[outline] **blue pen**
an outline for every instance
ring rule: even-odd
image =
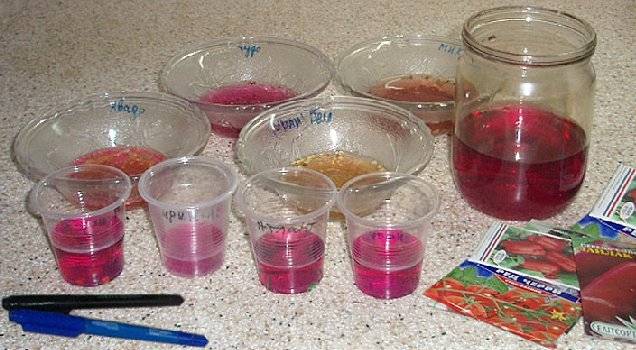
[[[191,346],[206,347],[208,340],[204,336],[185,332],[165,330],[110,321],[105,321],[64,314],[56,312],[39,311],[24,309],[17,309],[9,311],[9,319],[14,322],[19,323],[24,331],[70,337],[76,337],[82,333],[124,339],[141,340]]]

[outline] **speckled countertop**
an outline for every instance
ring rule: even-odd
[[[535,344],[481,322],[433,308],[421,292],[468,256],[493,219],[471,209],[455,191],[447,163],[448,147],[446,138],[437,138],[434,158],[420,175],[436,184],[443,196],[440,211],[433,221],[436,232],[430,239],[420,286],[415,294],[396,300],[382,301],[365,296],[354,286],[341,226],[332,222],[329,227],[324,278],[316,289],[307,294],[291,296],[271,294],[259,285],[243,223],[232,215],[225,267],[209,277],[190,280],[168,276],[161,266],[155,240],[144,211],[128,213],[125,243],[126,266],[123,275],[108,285],[90,289],[70,286],[62,281],[37,220],[25,211],[25,195],[33,184],[16,170],[10,155],[10,143],[21,126],[52,107],[90,93],[111,90],[156,91],[158,72],[167,59],[183,48],[218,37],[245,34],[272,34],[300,40],[321,48],[331,57],[357,41],[385,34],[420,32],[457,36],[464,18],[481,9],[519,1],[360,1],[244,1],[160,1],[4,0],[0,5],[0,170],[0,293],[181,293],[188,301],[179,308],[81,312],[88,316],[204,333],[210,340],[209,349],[405,349],[409,348],[478,349],[540,349]],[[596,112],[587,178],[575,202],[553,221],[565,225],[572,223],[588,211],[618,162],[636,163],[634,81],[634,51],[636,32],[636,4],[633,0],[609,1],[558,0],[529,2],[568,11],[590,21],[600,40],[593,60],[597,74]],[[83,336],[70,339],[23,333],[17,325],[8,323],[6,313],[0,315],[0,349],[167,349],[171,346]],[[626,349],[630,346],[616,342],[595,340],[584,336],[581,322],[558,342],[561,349]],[[212,137],[203,154],[231,162],[231,143]]]

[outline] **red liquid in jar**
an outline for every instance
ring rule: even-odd
[[[550,217],[563,210],[576,194],[584,178],[586,165],[587,145],[585,131],[573,122],[541,109],[532,106],[518,105],[510,105],[485,111],[476,111],[465,117],[458,126],[459,135],[453,138],[452,160],[456,185],[466,201],[476,209],[495,217],[507,220],[517,220],[544,219]]]
[[[293,231],[279,230],[262,235],[254,244],[254,252],[257,258],[260,282],[270,291],[285,294],[306,292],[313,286],[319,283],[323,275],[324,241],[317,235],[308,231]]]
[[[171,228],[166,232],[158,235],[160,245],[162,248],[162,257],[165,267],[170,273],[178,276],[187,277],[204,276],[217,270],[223,265],[224,259],[224,250],[225,234],[215,226],[210,224],[195,223],[178,225]]]
[[[415,291],[418,285],[421,271],[424,247],[421,241],[414,236],[404,231],[387,229],[368,232],[363,234],[355,239],[352,246],[352,253],[355,284],[364,293],[377,298],[388,299],[402,297]]]
[[[112,166],[121,170],[132,178],[133,182],[133,187],[130,195],[126,203],[126,208],[131,209],[144,206],[145,203],[139,194],[136,182],[141,175],[150,167],[166,159],[166,156],[150,148],[134,146],[117,146],[104,148],[93,151],[78,158],[73,163],[74,165],[91,164]]]
[[[246,82],[233,85],[229,85],[216,89],[210,91],[200,97],[200,102],[204,104],[216,104],[237,106],[254,105],[282,102],[296,96],[295,92],[283,86],[279,86],[267,84],[262,84],[254,82]],[[241,129],[234,127],[227,123],[221,124],[212,122],[212,127],[213,131],[221,136],[234,138],[238,137]],[[259,106],[255,106],[242,113],[249,113],[255,116],[265,108]]]
[[[51,235],[51,241],[61,275],[69,284],[84,286],[93,286],[105,284],[121,274],[124,265],[123,244],[124,225],[119,218],[111,214],[84,219],[75,219],[65,220],[56,224]]]

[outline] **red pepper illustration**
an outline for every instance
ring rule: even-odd
[[[546,253],[545,249],[540,245],[536,243],[527,241],[503,240],[501,244],[506,252],[510,255],[520,255],[524,256],[537,257],[544,256]]]
[[[556,251],[561,251],[569,245],[568,241],[557,239],[541,235],[532,235],[527,238],[528,240],[538,244],[547,250]]]
[[[543,261],[538,259],[525,259],[521,266],[526,269],[535,271],[540,272],[549,278],[557,278],[561,267],[550,262]]]
[[[557,265],[564,271],[572,273],[576,272],[576,264],[573,258],[567,256],[559,252],[553,251],[549,251],[546,255],[546,260],[547,260]]]

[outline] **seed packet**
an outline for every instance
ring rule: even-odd
[[[426,291],[425,295],[455,312],[483,321],[549,348],[555,348],[558,337],[567,332],[576,322],[581,312],[577,290],[547,283],[538,279],[498,267],[485,265],[475,261],[467,260],[460,265]]]
[[[636,228],[636,169],[623,165],[619,165],[614,174],[612,179],[595,205],[589,215],[606,221],[624,226],[626,232],[631,232],[635,234]]]
[[[614,222],[606,222],[597,218],[587,216],[572,228],[580,234],[573,242],[578,277],[581,289],[582,305],[584,317],[585,332],[590,335],[636,343],[636,237],[622,226]]]
[[[531,222],[525,227],[514,227],[501,223],[496,223],[486,232],[483,241],[471,259],[485,264],[512,270],[530,276],[549,283],[578,289],[578,285],[575,262],[569,234],[566,230],[556,229],[538,222]]]

